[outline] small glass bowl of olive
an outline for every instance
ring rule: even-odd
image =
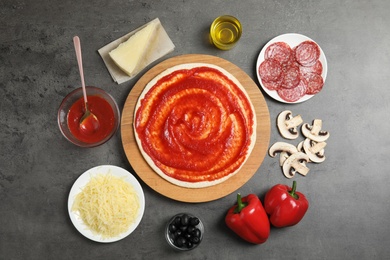
[[[201,242],[203,238],[204,228],[202,221],[197,217],[191,214],[187,213],[179,213],[172,217],[169,221],[166,226],[165,232],[165,236],[168,243],[171,247],[179,251],[186,251],[191,250],[197,247]]]

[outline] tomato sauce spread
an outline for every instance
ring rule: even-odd
[[[88,107],[91,112],[96,116],[99,122],[99,128],[95,132],[86,134],[82,131],[80,131],[80,118],[84,115],[85,109],[84,101],[83,97],[77,100],[71,107],[68,113],[67,119],[70,132],[79,140],[86,143],[95,143],[100,141],[107,137],[111,133],[113,129],[116,125],[114,112],[112,108],[108,102],[104,99],[98,96],[94,96],[90,95],[92,96],[88,96]]]
[[[243,90],[223,73],[216,69],[202,66],[189,69],[179,69],[159,79],[150,89],[140,101],[140,105],[135,114],[135,131],[143,150],[163,173],[170,177],[180,181],[189,182],[214,181],[226,177],[239,169],[247,158],[255,126],[255,117],[252,105]]]

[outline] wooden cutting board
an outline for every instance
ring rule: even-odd
[[[157,192],[165,196],[178,201],[194,203],[212,201],[223,197],[235,191],[251,179],[260,166],[268,149],[270,137],[270,118],[268,108],[264,98],[258,87],[255,83],[247,74],[234,64],[221,58],[208,55],[190,54],[174,57],[166,60],[158,64],[143,75],[135,85],[129,94],[125,103],[122,113],[121,127],[122,143],[127,157],[136,174],[150,187]],[[159,74],[167,69],[180,64],[189,63],[199,63],[197,62],[213,64],[222,67],[238,79],[245,88],[255,108],[257,120],[257,137],[255,146],[249,158],[238,173],[222,183],[214,186],[202,188],[186,188],[177,186],[167,181],[154,172],[144,159],[138,148],[134,134],[133,124],[134,110],[139,96],[149,81]]]

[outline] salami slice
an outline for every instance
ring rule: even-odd
[[[306,94],[312,95],[317,93],[320,92],[324,84],[323,78],[320,75],[312,73],[308,73],[303,75],[303,76],[307,81],[307,87]]]
[[[298,63],[293,62],[295,63],[290,63],[284,67],[283,68],[283,79],[281,85],[282,88],[286,88],[288,89],[295,88],[299,83],[301,79],[301,76]]]
[[[293,59],[294,54],[291,48],[287,43],[283,42],[275,42],[267,47],[267,48],[264,55],[265,55],[265,59],[270,59],[270,58],[278,60],[281,64],[285,63],[292,59]]]
[[[312,73],[320,75],[322,74],[323,68],[321,61],[317,60],[315,64],[311,66],[300,66],[300,72],[302,75],[310,73]]]
[[[281,84],[282,84],[283,77],[282,76],[278,79],[280,80],[275,81],[265,82],[263,80],[263,86],[268,89],[271,90],[277,90],[281,88]]]
[[[278,81],[278,80],[281,76],[282,72],[282,68],[280,62],[275,59],[270,58],[265,60],[260,64],[259,69],[259,74],[263,82],[273,82]]]
[[[306,94],[307,88],[307,82],[305,78],[301,78],[301,79],[298,85],[294,88],[289,89],[283,88],[277,90],[278,95],[284,100],[288,102],[293,102],[297,101]]]
[[[297,62],[303,66],[310,66],[314,65],[319,58],[320,56],[320,51],[319,47],[315,42],[311,41],[305,41],[301,43],[295,48],[295,58]]]

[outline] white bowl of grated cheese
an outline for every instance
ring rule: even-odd
[[[75,182],[71,188],[68,200],[68,210],[71,221],[79,232],[86,237],[96,242],[107,243],[115,242],[124,238],[131,234],[137,227],[140,223],[144,213],[145,207],[145,200],[143,191],[141,186],[137,180],[131,173],[124,169],[116,166],[108,165],[102,165],[90,169],[83,173]]]

